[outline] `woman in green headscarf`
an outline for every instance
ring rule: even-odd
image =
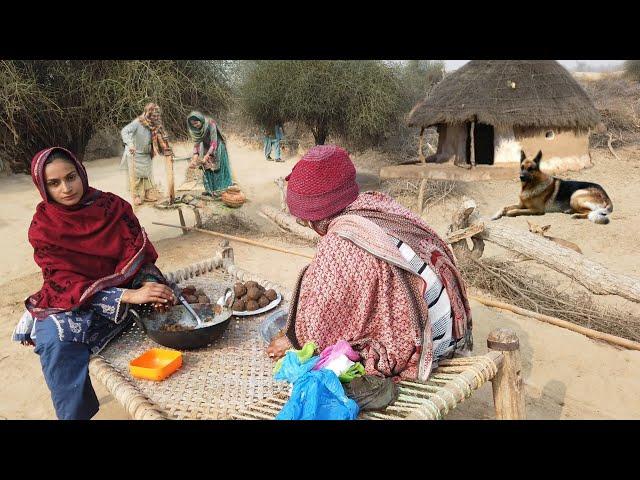
[[[214,121],[210,118],[197,111],[193,111],[188,115],[187,122],[190,136],[194,143],[193,156],[189,168],[195,168],[200,167],[203,171],[203,177],[206,194],[217,196],[233,183],[229,164],[229,160],[224,137]]]

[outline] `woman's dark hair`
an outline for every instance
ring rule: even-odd
[[[50,154],[45,163],[45,166],[51,163],[56,160],[61,160],[66,162],[75,166],[75,163],[70,157],[67,153],[61,150],[56,150],[51,154]]]

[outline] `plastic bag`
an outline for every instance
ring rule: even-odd
[[[350,360],[355,362],[361,359],[359,354],[353,350],[348,342],[344,340],[340,340],[335,344],[324,349],[320,355],[320,360],[314,370],[318,370],[325,367],[327,363],[331,362],[332,360],[344,355]]]
[[[359,410],[357,403],[353,400],[347,397],[340,381],[334,372],[326,369],[311,371],[318,361],[319,357],[314,357],[301,364],[296,352],[290,350],[286,352],[280,369],[275,376],[275,380],[286,380],[293,383],[293,389],[289,400],[277,416],[275,420],[351,420],[356,418]]]

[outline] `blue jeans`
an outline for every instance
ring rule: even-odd
[[[90,353],[90,347],[83,343],[70,341],[64,342],[60,341],[56,324],[49,316],[46,320],[37,321],[35,329],[35,353],[39,355],[45,380],[50,390],[53,403],[58,419],[63,420],[89,420],[99,411],[99,403],[91,382],[88,369]]]
[[[268,137],[270,136],[265,136],[264,141],[264,152],[265,158],[269,157],[273,148],[275,158],[273,159],[278,160],[281,158],[281,151],[280,140],[276,138]]]

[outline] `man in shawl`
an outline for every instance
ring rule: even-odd
[[[314,260],[299,275],[283,335],[274,339],[266,350],[270,357],[279,359],[289,347],[298,349],[307,342],[315,342],[320,351],[345,339],[362,356],[366,374],[425,381],[439,360],[471,349],[471,316],[464,283],[456,267],[454,256],[447,244],[419,217],[383,193],[369,192],[360,194],[355,179],[355,168],[346,151],[336,145],[315,146],[297,163],[288,177],[287,202],[291,214],[321,235]]]
[[[115,194],[90,188],[85,168],[70,151],[58,146],[39,151],[32,160],[31,171],[33,181],[42,197],[29,228],[28,237],[34,249],[34,259],[42,271],[43,287],[25,300],[26,310],[13,332],[13,340],[26,345],[35,345],[35,353],[39,355],[45,379],[50,391],[58,419],[91,419],[97,412],[100,406],[91,383],[88,368],[90,355],[97,353],[132,321],[130,305],[149,304],[159,310],[166,310],[176,302],[174,293],[155,264],[157,253],[133,212],[131,205]]]
[[[197,111],[193,111],[188,115],[187,122],[188,130],[191,138],[194,143],[192,160],[189,166],[191,168],[201,168],[203,172],[203,180],[207,195],[218,196],[232,184],[232,179],[225,139],[214,120]]]
[[[168,140],[168,136],[162,123],[160,107],[154,103],[150,103],[145,106],[143,113],[122,129],[121,134],[125,147],[121,164],[133,161],[135,165],[132,198],[133,205],[141,205],[144,201],[154,202],[159,199],[156,187],[153,180],[152,167],[152,160],[154,156],[161,153],[173,161],[173,152]]]

